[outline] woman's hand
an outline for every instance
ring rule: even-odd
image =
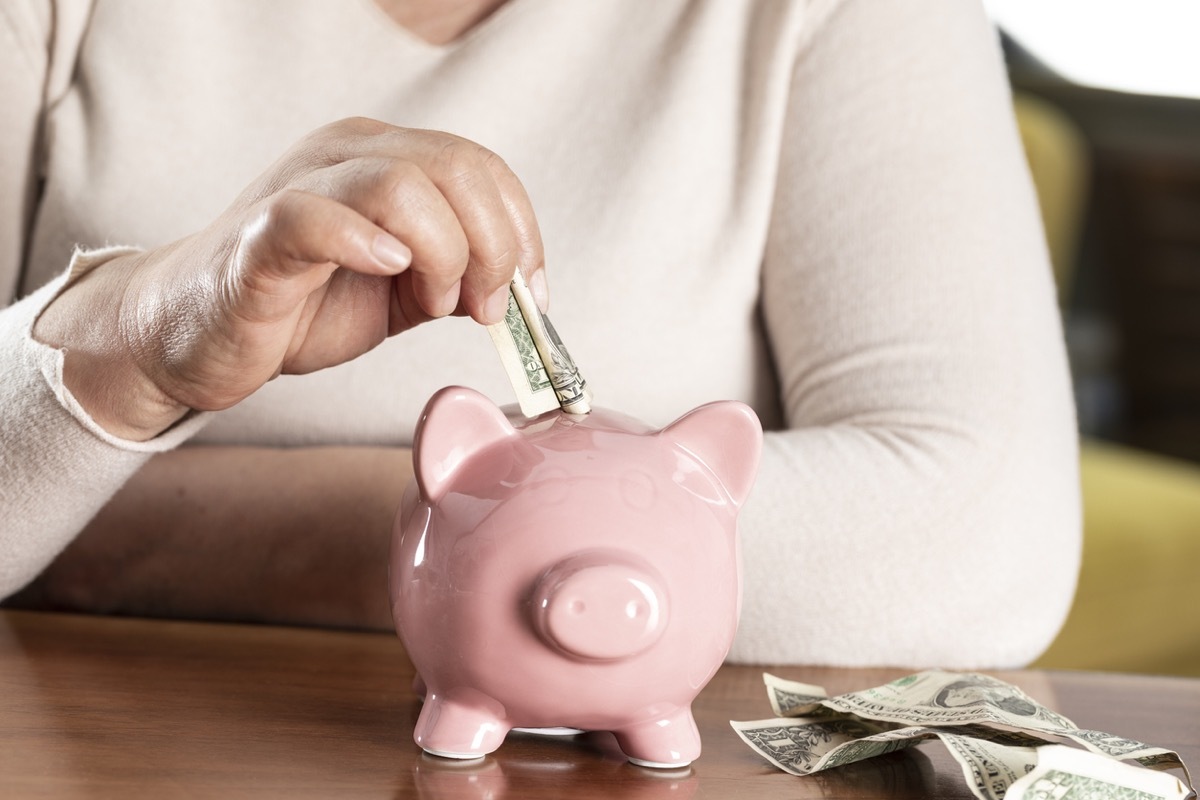
[[[501,320],[507,307],[507,285],[519,264],[540,303],[545,303],[544,257],[536,219],[523,186],[497,155],[469,141],[445,133],[398,128],[371,120],[352,119],[326,126],[305,137],[255,182],[210,227],[165,247],[107,262],[77,281],[48,307],[34,328],[38,340],[67,349],[63,380],[97,422],[114,434],[139,441],[155,436],[191,410],[220,410],[234,405],[280,373],[306,373],[353,359],[395,334],[432,319],[454,313],[467,314],[483,324]]]

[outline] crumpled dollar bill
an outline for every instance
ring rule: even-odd
[[[914,674],[878,687],[831,697],[820,687],[788,681],[766,673],[764,679],[775,719],[730,723],[739,736],[760,755],[788,773],[804,775],[910,747],[928,740],[940,740],[957,761],[972,792],[983,800],[1076,800],[1171,800],[1193,797],[1191,778],[1177,752],[1099,731],[1081,729],[1067,718],[1043,706],[1015,686],[984,674],[931,671]],[[1180,768],[1187,783],[1159,770]]]

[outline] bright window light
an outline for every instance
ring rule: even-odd
[[[1068,80],[1096,87],[1146,94],[1200,98],[1200,0],[983,0],[992,19],[1037,58]]]

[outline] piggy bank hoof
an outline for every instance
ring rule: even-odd
[[[688,765],[700,756],[701,748],[700,737],[689,707],[684,708],[671,715],[658,720],[614,731],[618,745],[631,763],[639,766],[658,769],[677,769]]]
[[[460,701],[449,700],[434,691],[429,691],[414,729],[414,740],[426,753],[443,758],[462,760],[481,758],[499,747],[510,729],[500,721],[492,700],[481,696]]]
[[[628,757],[628,761],[633,764],[640,767],[647,768],[664,770],[681,769],[690,765],[692,761],[685,761],[678,763],[664,763],[649,761],[632,757]]]
[[[463,762],[481,760],[485,758],[487,754],[469,753],[463,753],[447,752],[433,749],[423,746],[422,750],[431,756]]]

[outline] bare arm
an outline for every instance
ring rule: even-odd
[[[9,602],[16,606],[143,615],[380,628],[391,627],[387,591],[387,557],[393,516],[411,472],[410,451],[396,448],[339,447],[288,449],[233,447],[193,447],[157,455],[136,474],[41,577]]]

